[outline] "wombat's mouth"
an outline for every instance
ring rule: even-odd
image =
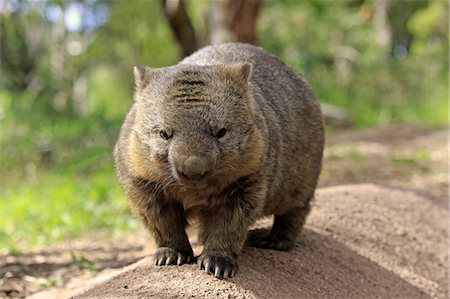
[[[183,187],[187,189],[194,190],[205,190],[209,188],[209,185],[204,183],[197,182],[193,182],[185,183],[187,182],[182,183],[182,182],[178,180],[179,186]]]
[[[179,185],[184,187],[188,189],[199,190],[201,190],[209,188],[210,186],[208,178],[209,177],[207,173],[204,175],[200,177],[193,179],[188,177],[182,173],[176,170],[175,170],[173,175],[175,179],[179,184]]]

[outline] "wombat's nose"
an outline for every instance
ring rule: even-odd
[[[195,156],[189,156],[184,162],[180,171],[183,174],[187,177],[191,179],[196,179],[200,178],[204,176],[208,170],[208,164],[206,159],[201,157]]]

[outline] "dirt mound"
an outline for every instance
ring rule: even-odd
[[[318,191],[312,214],[309,218],[301,239],[291,252],[283,252],[246,248],[239,259],[240,269],[236,277],[230,280],[219,280],[198,270],[195,265],[155,267],[150,256],[126,268],[119,274],[97,285],[74,298],[110,297],[181,298],[244,298],[355,297],[405,297],[409,298],[448,297],[448,273],[447,230],[448,208],[432,198],[410,190],[389,188],[365,184],[323,188]],[[268,226],[271,220],[263,220],[257,226]],[[197,245],[194,250],[198,252],[202,249]]]

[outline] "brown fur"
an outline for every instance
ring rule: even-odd
[[[236,259],[247,238],[251,245],[281,250],[292,248],[309,212],[321,167],[324,141],[322,121],[319,105],[306,81],[264,50],[248,45],[231,43],[204,48],[174,66],[157,69],[146,67],[135,68],[136,91],[134,103],[124,122],[115,150],[117,174],[134,211],[154,237],[159,248],[155,255],[156,264],[180,264],[193,261],[193,255],[185,230],[190,217],[200,224],[199,240],[204,243],[204,251],[198,259],[199,266],[217,277],[232,277],[237,269]],[[256,219],[266,215],[275,215],[272,231],[253,232],[248,236],[248,229]]]

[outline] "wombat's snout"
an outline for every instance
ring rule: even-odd
[[[190,179],[199,179],[206,175],[209,170],[208,162],[206,158],[193,155],[188,157],[177,167],[178,171],[187,178]]]

